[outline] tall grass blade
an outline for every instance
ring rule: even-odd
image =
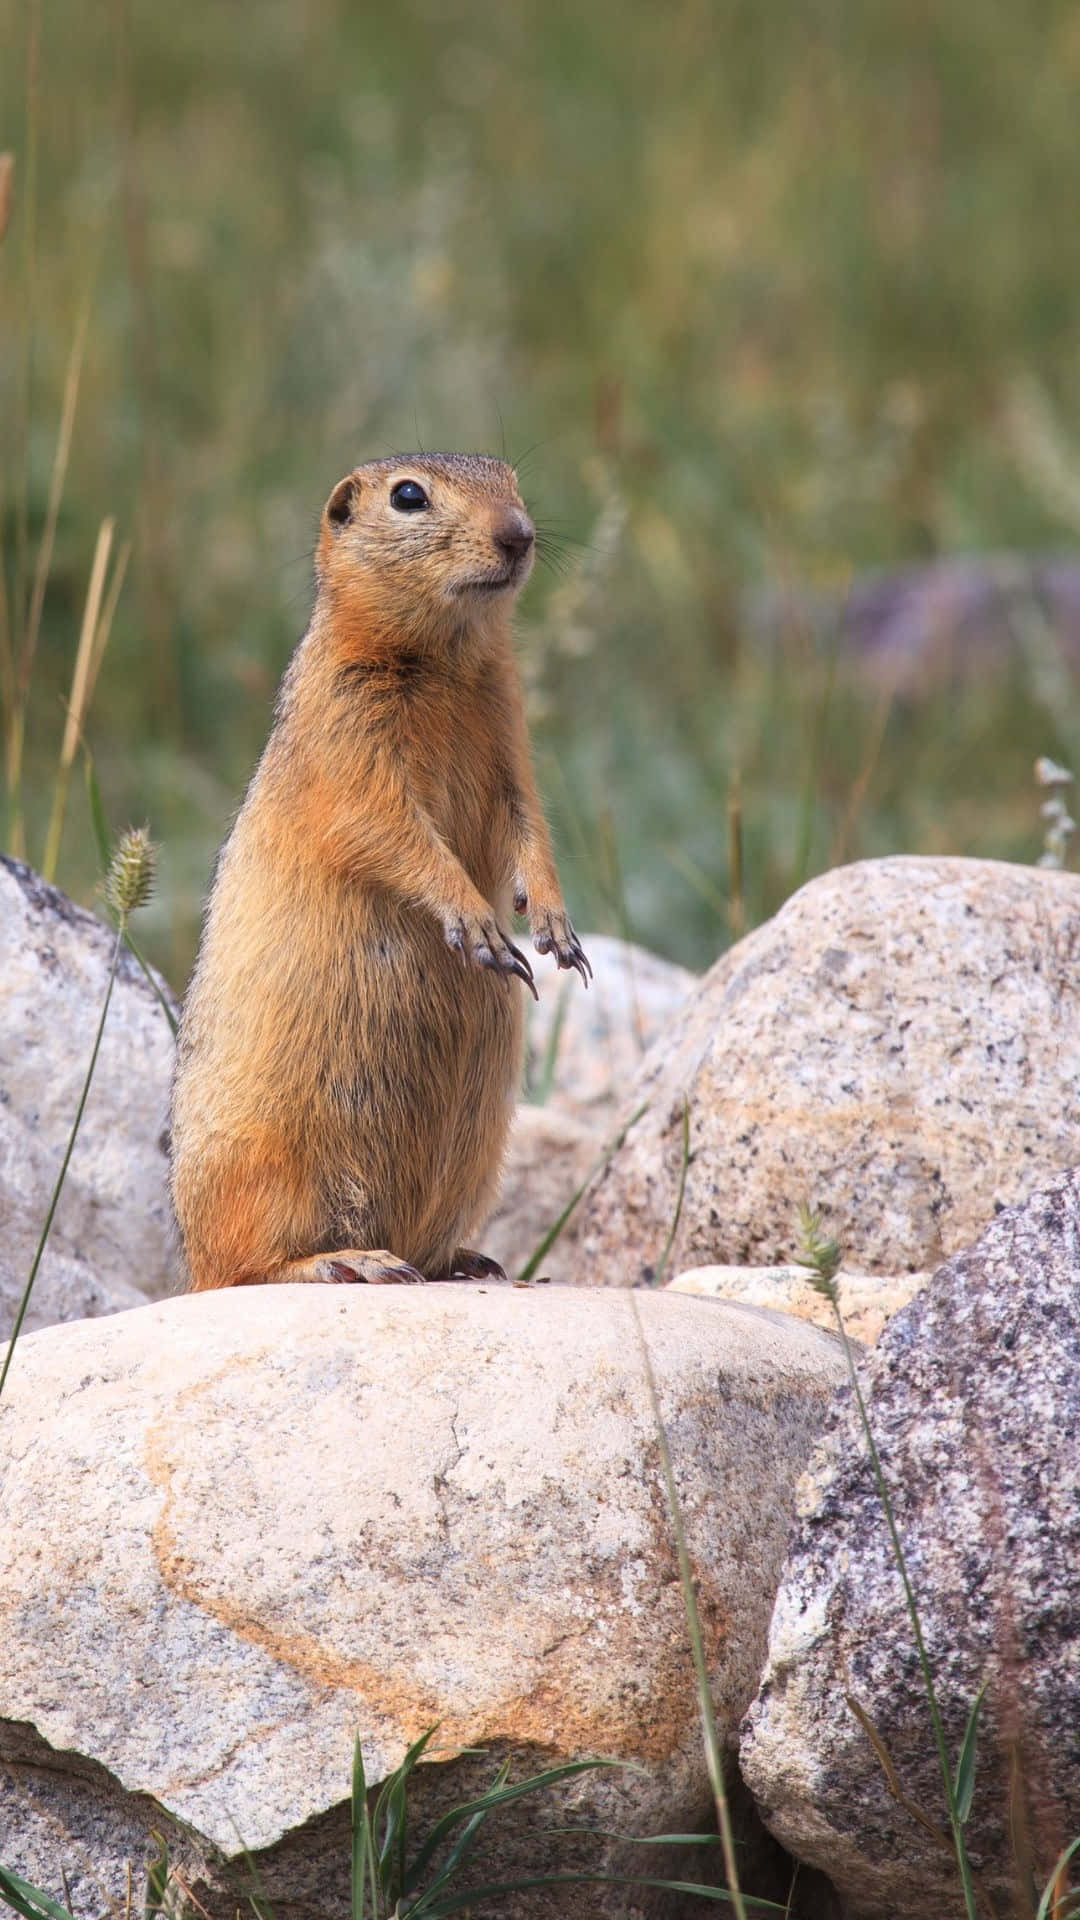
[[[370,1854],[372,1850],[366,1795],[366,1781],[360,1740],[357,1734],[354,1743],[351,1789],[351,1908],[352,1920],[365,1920],[366,1890]],[[372,1898],[371,1920],[377,1920],[377,1906]]]
[[[667,1266],[677,1233],[683,1208],[690,1154],[688,1101],[684,1093],[682,1107],[680,1173],[675,1206],[666,1239],[651,1284],[655,1288],[662,1287]]]
[[[66,374],[59,429],[52,469],[46,515],[37,555],[26,623],[18,646],[16,700],[8,721],[7,774],[11,816],[11,841],[16,857],[26,857],[21,792],[26,713],[44,603],[71,445],[80,386],[90,307],[88,298],[80,311]]]
[[[111,840],[99,785],[90,748],[84,748],[87,795],[92,829],[102,873],[107,871],[111,855]]]
[[[529,1092],[529,1099],[534,1104],[542,1106],[548,1103],[553,1089],[560,1046],[569,1004],[571,984],[564,981],[560,991],[536,1082]]]
[[[46,1893],[0,1866],[0,1898],[26,1920],[73,1920],[69,1910],[53,1899]]]
[[[111,1000],[121,950],[130,914],[146,903],[152,893],[156,852],[145,829],[128,829],[119,839],[105,878],[105,899],[116,918],[116,931],[105,994],[85,1078],[60,1169],[0,1373],[0,1395],[4,1387],[56,1211],[89,1094]]]
[[[854,1696],[846,1694],[845,1701],[873,1748],[882,1770],[891,1796],[933,1839],[947,1849],[951,1849],[952,1842],[948,1831],[932,1821],[918,1805],[904,1791],[887,1746],[870,1716]]]
[[[748,1896],[741,1908],[732,1892],[695,1883],[647,1877],[583,1872],[523,1877],[506,1882],[467,1888],[430,1902],[420,1901],[405,1911],[418,1920],[443,1920],[443,1917],[469,1910],[480,1901],[501,1899],[514,1892],[540,1887],[593,1884],[618,1885],[682,1892],[734,1907],[736,1911],[783,1915],[785,1909],[775,1902]]]
[[[0,243],[4,241],[9,225],[14,203],[15,158],[13,153],[6,151],[0,154]]]
[[[595,1759],[562,1764],[514,1785],[494,1786],[475,1799],[450,1810],[436,1822],[411,1864],[406,1877],[405,1891],[410,1892],[417,1888],[425,1870],[443,1843],[458,1824],[479,1812],[485,1813],[588,1771],[626,1767],[631,1764],[613,1759]]]
[[[95,546],[76,655],[70,696],[51,813],[42,865],[43,878],[52,883],[56,872],[71,769],[81,734],[89,697],[91,669],[115,523],[107,518],[101,522]]]
[[[467,1823],[464,1830],[452,1847],[443,1866],[425,1890],[422,1899],[425,1906],[432,1896],[453,1879],[475,1845],[481,1831],[492,1810],[491,1806],[485,1806],[474,1813]],[[506,1761],[500,1769],[493,1786],[493,1790],[505,1786],[510,1770],[510,1762]]]
[[[953,1785],[958,1817],[962,1824],[966,1823],[970,1814],[974,1792],[979,1718],[987,1690],[985,1682],[980,1690],[972,1707],[957,1763],[956,1772]]]
[[[892,1503],[861,1388],[850,1342],[846,1332],[835,1286],[830,1297],[842,1344],[849,1380],[868,1452],[878,1497],[886,1522],[894,1560],[901,1579],[924,1685],[943,1785],[951,1835],[962,1887],[967,1920],[979,1920],[975,1885],[967,1853],[936,1690],[915,1594],[910,1578]]]
[[[167,1843],[160,1833],[154,1832],[153,1837],[159,1846],[158,1856],[149,1864],[147,1870],[144,1903],[144,1920],[154,1920],[164,1909],[167,1895],[169,1878],[169,1855]]]
[[[740,939],[746,930],[741,776],[737,768],[731,775],[728,797],[727,812],[729,886],[727,909],[729,927],[734,939]]]
[[[605,1169],[622,1145],[629,1132],[646,1111],[649,1103],[647,1102],[636,1110],[616,1137],[611,1141],[552,1225],[543,1236],[517,1277],[518,1284],[525,1284],[532,1280],[547,1254],[558,1239],[592,1181]]]
[[[52,1225],[85,1109],[98,1056],[112,994],[123,937],[122,931],[118,930],[114,942],[106,991],[82,1090],[65,1152],[12,1331],[0,1376],[0,1396],[6,1383],[16,1343],[20,1334]]]
[[[14,641],[16,664],[21,657],[25,630],[26,590],[29,573],[29,506],[33,376],[33,357],[37,275],[36,230],[38,151],[41,110],[40,98],[41,0],[30,0],[27,23],[25,99],[26,115],[22,237],[23,294],[24,309],[22,347],[16,401],[16,428],[18,480],[15,514]],[[9,778],[9,798],[14,842],[16,805]],[[17,710],[13,706],[9,720],[13,727]]]
[[[84,745],[84,759],[88,804],[93,834],[102,869],[107,870],[110,858],[110,834],[92,755],[89,748]],[[178,1036],[179,1023],[169,1002],[162,990],[155,974],[128,926],[125,932],[125,941],[139,965],[163,1012],[174,1039]]]
[[[632,1291],[628,1296],[641,1353],[649,1401],[656,1430],[662,1470],[676,1547],[679,1573],[696,1676],[707,1767],[716,1808],[730,1898],[739,1920],[745,1920],[746,1908],[740,1887],[724,1775],[721,1744],[715,1717],[701,1627],[683,1521],[666,1430],[662,1416],[655,1376],[636,1296]]]
[[[1063,1896],[1062,1879],[1074,1859],[1080,1851],[1080,1836],[1077,1836],[1059,1855],[1040,1900],[1035,1920],[1067,1920],[1067,1916],[1059,1916],[1057,1910]]]

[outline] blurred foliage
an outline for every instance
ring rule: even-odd
[[[82,302],[91,302],[87,355],[30,713],[27,801],[32,859],[43,841],[90,558],[103,515],[136,543],[87,732],[113,822],[148,817],[164,852],[146,943],[179,987],[188,968],[213,852],[266,734],[276,678],[306,619],[317,511],[337,477],[358,460],[420,443],[508,452],[542,521],[567,539],[562,577],[537,574],[520,618],[540,766],[574,915],[701,966],[729,939],[727,795],[740,774],[747,910],[752,923],[831,859],[895,851],[949,851],[1033,858],[1041,845],[1031,764],[1040,751],[1076,764],[1077,723],[1023,662],[886,703],[797,617],[800,590],[840,594],[854,573],[967,550],[1065,549],[1080,525],[1076,99],[1080,93],[1080,12],[1063,0],[957,0],[947,9],[909,0],[815,0],[808,6],[546,0],[400,0],[391,8],[313,0],[163,8],[153,0],[0,0],[0,143],[17,154],[15,213],[0,255],[0,502],[10,592],[19,569],[17,523],[24,468],[31,534],[43,525],[64,370]],[[58,878],[84,899],[94,888],[93,833],[73,803]],[[766,642],[745,615],[755,585],[782,582],[795,609]],[[38,104],[28,128],[26,64],[35,20],[40,26]],[[28,435],[21,392],[27,350],[32,378]]]

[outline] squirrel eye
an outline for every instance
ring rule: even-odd
[[[430,504],[429,498],[422,487],[415,480],[404,480],[393,487],[390,494],[390,504],[396,510],[402,512],[410,512],[428,508]]]

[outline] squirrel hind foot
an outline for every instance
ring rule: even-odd
[[[459,1248],[454,1253],[447,1267],[430,1277],[433,1281],[470,1280],[490,1280],[507,1283],[509,1278],[503,1267],[491,1257],[468,1248]]]
[[[426,1276],[407,1262],[385,1249],[359,1250],[350,1248],[294,1260],[264,1276],[265,1280],[276,1282],[317,1282],[333,1284],[425,1284]]]

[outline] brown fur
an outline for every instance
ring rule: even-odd
[[[567,918],[535,786],[510,632],[510,606],[532,563],[531,532],[511,470],[493,459],[424,455],[363,465],[336,487],[323,516],[317,559],[318,594],[311,623],[285,674],[271,736],[219,861],[182,1023],[173,1101],[173,1197],[194,1289],[285,1279],[415,1279],[483,1268],[459,1243],[492,1205],[519,1072],[525,960],[504,936],[514,901],[526,905],[536,946],[585,975],[585,961]],[[431,509],[401,514],[390,505],[391,488],[409,478],[425,488]]]

